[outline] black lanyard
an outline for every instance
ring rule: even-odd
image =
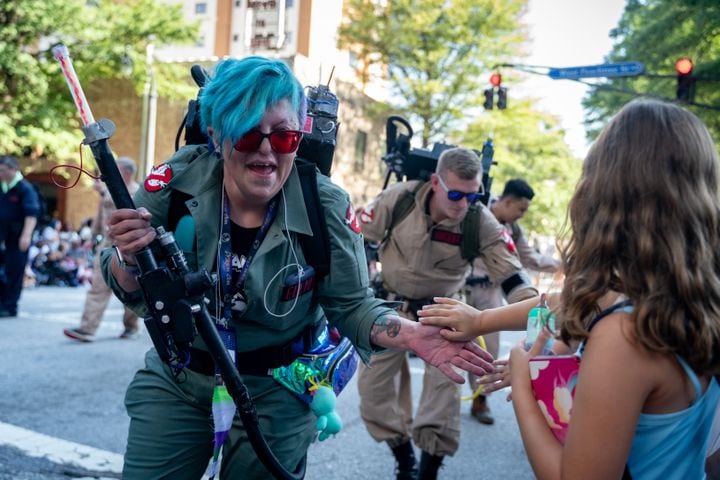
[[[218,267],[220,279],[220,287],[222,302],[222,318],[218,319],[216,324],[227,349],[236,352],[235,338],[231,327],[232,309],[237,295],[241,295],[242,290],[250,265],[260,246],[269,228],[276,216],[278,208],[278,202],[275,198],[269,204],[261,226],[254,239],[247,257],[240,259],[242,263],[233,283],[233,255],[231,237],[231,231],[230,210],[227,195],[224,195],[222,209],[222,228],[220,234],[220,238]]]

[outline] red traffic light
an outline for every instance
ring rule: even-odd
[[[490,78],[490,83],[495,87],[499,87],[501,83],[501,75],[498,73],[493,73]]]
[[[675,66],[677,73],[683,75],[687,75],[691,73],[693,68],[693,64],[691,60],[687,58],[681,58],[676,61]]]

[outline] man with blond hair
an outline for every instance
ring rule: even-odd
[[[536,296],[537,292],[523,274],[519,259],[508,250],[501,226],[492,214],[479,201],[482,196],[482,162],[472,150],[452,147],[441,154],[435,172],[427,182],[415,180],[396,184],[385,190],[361,212],[360,219],[363,233],[368,240],[380,242],[379,257],[382,268],[383,298],[401,303],[399,314],[406,318],[417,321],[415,312],[437,296],[456,297],[463,288],[470,264],[461,251],[462,237],[471,235],[478,239],[473,255],[485,259],[491,276],[503,289],[506,296],[513,302]],[[449,381],[435,368],[426,364],[420,401],[414,420],[412,416],[408,361],[405,352],[389,351],[371,357],[370,368],[361,366],[358,383],[361,415],[368,431],[375,440],[387,442],[396,460],[396,479],[435,479],[445,456],[454,454],[458,450],[460,433],[460,390],[458,385]],[[408,195],[412,201],[409,212],[399,220],[395,209],[398,204],[407,204]],[[422,450],[419,470],[416,464],[412,441]],[[470,235],[466,230],[470,225],[478,230]]]

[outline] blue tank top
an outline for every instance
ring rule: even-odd
[[[687,374],[695,389],[695,399],[688,408],[667,414],[640,414],[627,463],[627,468],[633,480],[652,479],[675,479],[690,480],[706,478],[704,467],[711,425],[720,397],[720,387],[714,377],[709,383],[707,389],[703,394],[698,377],[683,358],[677,356],[676,358]],[[600,313],[589,326],[590,330],[598,321],[611,313],[619,311],[631,314],[633,307],[629,300],[614,305]],[[584,341],[579,348],[579,355],[583,355]]]

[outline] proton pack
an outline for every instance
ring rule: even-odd
[[[400,116],[389,116],[386,125],[386,154],[382,158],[388,167],[383,188],[386,189],[393,172],[398,182],[405,180],[419,180],[423,182],[427,182],[436,169],[437,163],[442,152],[456,146],[440,142],[434,144],[432,150],[411,148],[410,143],[413,131],[408,121]],[[463,232],[461,247],[462,257],[472,263],[479,245],[478,231],[479,227],[479,210],[472,205],[470,210],[463,220],[461,228]],[[483,168],[482,181],[484,192],[481,202],[487,206],[490,196],[490,190],[493,180],[489,173],[491,166],[497,164],[493,160],[494,151],[492,140],[488,139],[485,143],[481,152],[473,150],[481,159]],[[413,190],[409,190],[406,195],[399,198],[392,211],[392,217],[385,238],[389,237],[393,228],[403,220],[411,212],[415,205],[415,196],[423,183],[419,183]],[[397,123],[406,129],[406,133],[398,133]],[[371,250],[378,248],[371,246]]]
[[[384,184],[382,190],[386,188],[393,173],[395,174],[397,181],[410,180],[418,180],[427,181],[435,171],[438,160],[443,151],[457,146],[440,142],[434,144],[432,150],[414,148],[410,148],[410,141],[413,135],[413,131],[408,121],[400,116],[395,115],[388,117],[386,125],[386,153],[381,160],[386,163],[388,167]],[[491,166],[498,164],[493,160],[494,152],[492,140],[488,139],[483,146],[482,151],[472,150],[481,158],[483,171],[482,182],[485,194],[481,200],[483,204],[487,205],[493,180],[490,174]],[[397,123],[406,129],[406,133],[398,133]]]

